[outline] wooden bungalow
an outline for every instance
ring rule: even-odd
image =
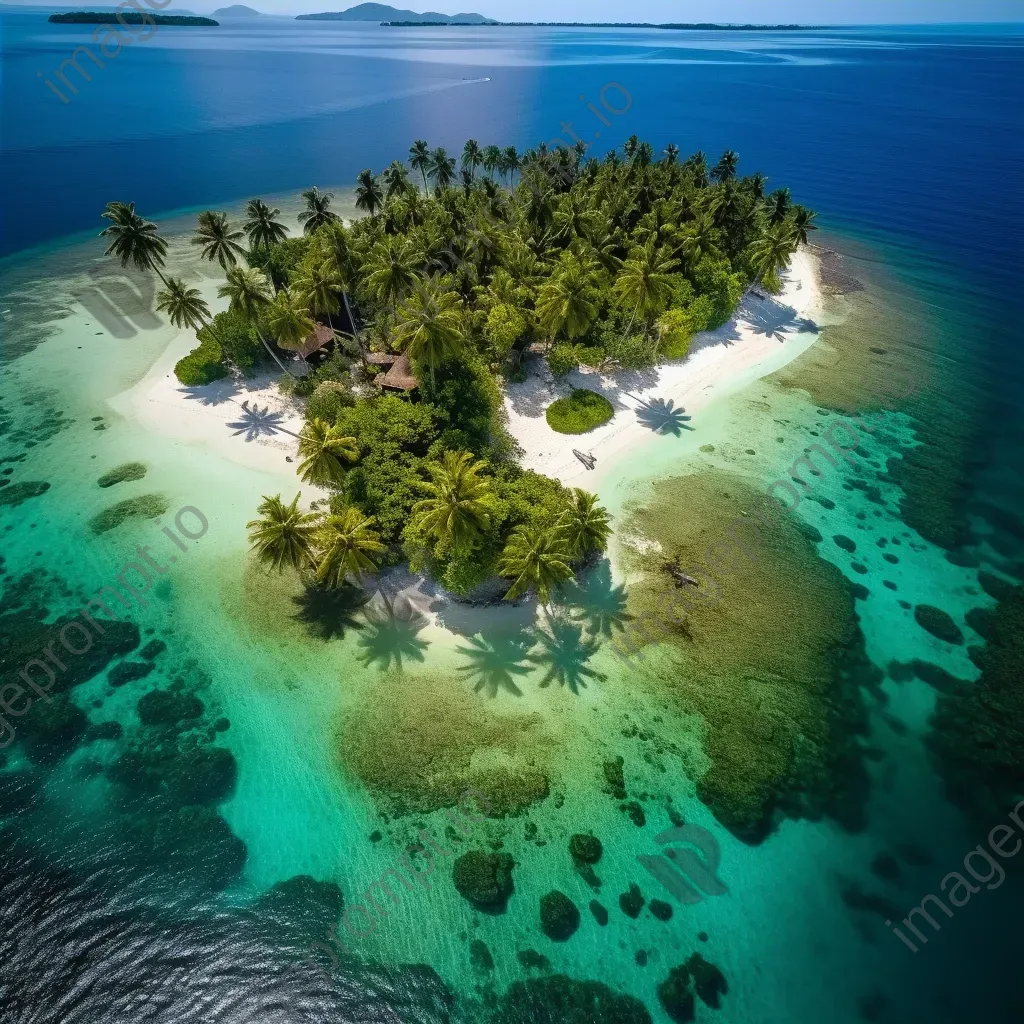
[[[306,340],[298,351],[301,358],[306,359],[314,353],[322,349],[334,340],[334,332],[327,326],[321,324],[317,324],[314,331]]]
[[[413,372],[409,358],[406,354],[370,353],[365,357],[368,364],[381,367],[381,372],[375,377],[375,381],[383,390],[401,393],[408,393],[418,388],[418,381]]]

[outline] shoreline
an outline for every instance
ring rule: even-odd
[[[696,335],[686,358],[648,368],[607,373],[580,368],[556,380],[541,357],[531,357],[526,381],[505,384],[503,397],[508,431],[520,447],[522,467],[553,477],[565,485],[593,489],[610,469],[653,437],[679,436],[695,429],[694,417],[714,402],[785,366],[809,348],[819,335],[823,298],[819,259],[802,246],[783,277],[783,290],[778,296],[761,299],[748,292],[730,321],[715,330]],[[147,373],[135,386],[107,400],[113,410],[165,439],[204,448],[236,464],[287,478],[315,499],[328,493],[301,483],[295,473],[297,438],[304,422],[300,401],[281,394],[277,387],[279,371],[266,371],[251,377],[232,377],[199,387],[182,386],[174,375],[174,364],[196,346],[193,332],[184,329],[175,335]],[[546,407],[575,388],[587,388],[605,396],[616,410],[612,420],[584,434],[560,434],[547,426]],[[574,447],[598,457],[594,471],[587,470],[571,452]],[[203,297],[216,306],[215,281],[202,281]]]
[[[820,260],[801,246],[783,277],[783,292],[760,300],[750,291],[724,326],[695,336],[687,357],[649,368],[602,373],[594,369],[577,369],[556,380],[541,357],[533,357],[526,381],[506,385],[504,400],[508,430],[520,447],[522,467],[556,478],[564,485],[592,489],[613,466],[653,436],[679,436],[694,429],[693,417],[716,401],[785,366],[809,348],[820,333],[823,293],[819,278]],[[587,388],[608,398],[616,412],[611,420],[583,434],[561,434],[549,428],[544,413],[551,403],[576,388]],[[597,458],[596,468],[590,472],[571,452],[574,447]]]

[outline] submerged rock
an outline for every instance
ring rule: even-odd
[[[636,883],[631,883],[627,892],[619,895],[619,904],[624,914],[636,920],[645,905],[645,900],[639,887]]]
[[[494,961],[489,949],[485,943],[479,939],[474,939],[470,945],[470,964],[478,971],[486,973],[494,970]]]
[[[125,660],[110,668],[107,675],[108,681],[112,687],[118,688],[132,681],[144,678],[151,673],[154,667],[152,662]]]
[[[19,730],[30,758],[37,763],[56,761],[66,756],[79,744],[88,727],[88,719],[82,710],[65,694],[57,694],[48,702],[36,700],[26,716],[20,720]]]
[[[0,492],[0,506],[16,506],[29,499],[44,494],[50,487],[50,483],[43,481],[25,481],[9,485]]]
[[[655,918],[663,922],[671,919],[673,915],[673,907],[668,903],[658,899],[652,899],[648,905],[650,911]]]
[[[598,925],[603,927],[607,925],[609,918],[608,910],[596,899],[592,899],[589,904],[589,908],[594,918]]]
[[[517,951],[517,958],[522,966],[527,970],[534,969],[542,971],[546,971],[550,969],[551,965],[549,959],[545,956],[531,949]]]
[[[162,494],[146,494],[119,502],[102,510],[89,520],[90,527],[94,533],[101,534],[114,529],[131,518],[155,518],[165,513],[169,507],[169,500]]]
[[[137,702],[137,714],[144,725],[171,725],[185,720],[198,718],[203,714],[204,705],[194,694],[171,689],[165,690],[157,689],[147,693]]]
[[[590,834],[574,834],[569,840],[569,851],[574,862],[586,864],[595,864],[600,860],[603,851],[601,841]]]
[[[695,1016],[694,993],[708,1006],[715,1009],[721,1008],[721,996],[727,993],[728,986],[724,975],[718,967],[705,960],[699,953],[694,953],[685,963],[672,968],[668,976],[658,987],[659,1000],[669,1017],[676,1022],[691,1022]]]
[[[987,644],[976,661],[982,671],[977,681],[956,686],[951,692],[939,694],[932,720],[932,732],[927,741],[950,798],[971,817],[986,827],[1005,817],[1007,807],[1013,807],[1024,790],[1024,688],[1021,684],[1021,666],[1024,662],[1024,586],[1019,587],[996,607]]]
[[[118,466],[99,477],[97,481],[98,487],[107,488],[121,482],[134,481],[142,478],[146,475],[147,469],[146,464],[139,462],[128,462]]]
[[[715,965],[706,960],[698,953],[694,953],[686,963],[691,975],[697,995],[707,1006],[717,1009],[721,1004],[721,996],[727,994],[728,986],[723,972]]]
[[[997,601],[1004,601],[1009,599],[1015,589],[1015,585],[990,572],[980,571],[978,575],[978,583],[982,590]]]
[[[477,908],[489,913],[503,913],[507,902],[514,889],[512,874],[514,862],[508,853],[488,853],[484,851],[470,851],[457,858],[453,866],[453,882],[459,893]]]
[[[650,1015],[642,1002],[632,996],[619,993],[602,983],[594,981],[578,981],[562,974],[544,978],[533,978],[513,983],[509,988],[489,1024],[592,1024],[652,1024]]]
[[[613,760],[604,762],[603,767],[603,774],[606,781],[608,792],[617,799],[625,799],[627,794],[625,785],[623,768],[624,760],[621,756],[616,756]]]
[[[566,941],[577,931],[581,920],[579,910],[570,898],[558,890],[552,890],[540,899],[540,919],[541,927],[545,934],[554,941]]]
[[[915,607],[914,612],[915,619],[919,626],[937,638],[954,645],[960,645],[964,642],[962,632],[948,613],[936,607],[922,604]]]
[[[342,891],[335,883],[319,881],[308,875],[300,874],[275,884],[256,901],[255,910],[300,930],[304,935],[320,939],[337,926],[341,918],[344,902]]]

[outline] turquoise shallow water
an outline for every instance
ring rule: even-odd
[[[659,730],[662,707],[634,678],[660,662],[624,668],[605,646],[587,655],[565,642],[562,665],[584,686],[540,685],[549,669],[519,658],[531,611],[445,613],[446,627],[362,620],[323,641],[296,617],[297,586],[264,578],[247,563],[244,526],[261,494],[294,487],[289,480],[147,432],[108,403],[142,378],[170,340],[169,329],[142,313],[117,337],[81,304],[100,246],[74,238],[3,261],[2,457],[13,481],[47,481],[47,492],[0,511],[5,613],[25,594],[53,620],[114,579],[140,543],[170,553],[156,521],[139,518],[97,536],[89,520],[116,500],[159,493],[170,512],[194,504],[210,524],[131,616],[146,641],[166,642],[147,677],[114,688],[106,672],[75,688],[73,700],[94,722],[119,722],[125,735],[83,743],[55,762],[34,763],[17,744],[2,763],[2,1004],[13,1020],[137,1020],[144,1001],[162,1021],[479,1020],[513,982],[550,973],[523,965],[515,953],[535,949],[557,971],[635,995],[662,1022],[655,989],[670,968],[698,950],[723,970],[730,986],[719,1010],[698,1006],[698,1019],[727,1022],[1018,1019],[1009,1007],[1021,892],[1019,863],[1009,862],[1003,887],[978,893],[919,954],[911,955],[885,927],[885,913],[914,906],[986,836],[946,800],[926,748],[936,689],[888,674],[867,699],[867,827],[853,836],[830,821],[784,821],[764,844],[748,847],[729,834],[695,796],[695,779],[705,767],[700,721],[673,721],[668,755],[633,733]],[[1013,509],[1019,480],[1019,422],[998,397],[1015,380],[999,303],[1020,262],[1013,202],[1003,224],[975,189],[960,207],[942,199],[966,159],[940,130],[950,109],[975,148],[970,159],[1012,162],[1014,46],[1003,36],[987,42],[988,64],[972,40],[885,38],[876,61],[847,39],[821,48],[852,63],[863,104],[827,99],[844,82],[833,61],[779,83],[775,58],[682,81],[640,63],[636,130],[684,131],[707,148],[737,141],[750,161],[777,149],[771,116],[796,116],[806,128],[770,169],[858,231],[834,243],[880,262],[882,275],[843,302],[876,301],[895,314],[912,294],[929,315],[923,333],[947,346],[935,374],[975,401],[970,413],[950,403],[939,412],[972,436],[965,466],[971,543],[982,564],[1013,578],[1020,545],[994,528],[988,504]],[[823,535],[817,553],[870,593],[854,605],[869,657],[879,668],[920,658],[968,681],[978,674],[966,653],[921,631],[901,601],[942,606],[975,644],[965,611],[995,603],[977,588],[977,570],[957,566],[905,521],[900,483],[878,481],[880,503],[849,483],[889,456],[928,444],[930,422],[906,411],[864,412],[869,433],[854,467],[825,468],[813,491],[796,514]],[[244,866],[223,890],[207,884],[208,864],[230,858],[228,841],[212,822],[198,825],[196,846],[177,847],[190,822],[142,813],[101,775],[138,736],[137,699],[154,683],[179,679],[201,699],[204,730],[223,716],[231,726],[206,738],[235,755],[237,779],[215,806],[245,848]],[[523,818],[454,824],[437,811],[399,817],[378,804],[353,767],[349,749],[376,719],[416,744],[415,721],[441,730],[447,720],[495,731],[468,751],[469,766],[541,763],[553,793]],[[706,410],[680,438],[652,436],[642,458],[615,466],[601,479],[601,496],[616,516],[650,499],[653,479],[725,468],[764,488],[782,476],[828,419],[809,393],[774,377]],[[302,873],[339,886],[349,907],[393,867],[420,827],[455,852],[463,824],[474,846],[500,843],[517,858],[515,893],[504,916],[473,912],[450,885],[451,856],[441,853],[430,886],[397,884],[372,935],[341,934],[349,947],[328,979],[318,927],[297,935],[298,908],[274,917],[259,901],[272,886]],[[196,173],[131,183],[151,192],[147,212],[238,198],[256,187],[283,192],[315,167],[345,176],[309,125],[274,119],[230,135],[240,152],[266,138],[308,140],[255,183],[250,169],[219,161],[216,134],[195,129]],[[707,828],[720,846],[726,894],[681,908],[664,924],[646,911],[634,922],[617,909],[617,897],[635,880],[648,898],[669,898],[636,864],[670,822],[667,797],[687,822]],[[537,97],[577,87],[529,41],[530,71],[505,71],[506,107],[452,112],[417,101],[381,123],[379,138],[359,118],[337,123],[360,141],[358,163],[384,158],[420,121],[483,116],[526,136],[550,113]],[[128,183],[119,167],[107,173],[87,140],[76,151],[82,187],[58,203],[65,221],[31,238],[17,210],[5,211],[19,246],[92,222],[88,210]],[[573,868],[564,844],[577,831],[593,831],[604,842],[597,895],[613,917],[602,929],[585,909],[595,892]],[[537,928],[537,900],[552,887],[570,894],[584,912],[580,931],[566,944],[551,943]],[[642,794],[648,824],[639,829],[601,788],[601,763],[618,752],[625,756],[630,795]],[[4,174],[29,176],[57,142],[40,116],[41,139],[22,134]],[[902,96],[902,115],[882,118],[871,173],[850,161],[883,97]],[[167,49],[153,62],[157,76],[211,73],[206,57]],[[506,653],[478,690],[465,652],[472,636]],[[97,476],[132,459],[146,463],[146,477],[102,491]],[[120,140],[147,166],[181,143],[165,141]],[[691,84],[712,99],[701,111],[657,102]],[[899,881],[881,880],[871,862],[899,850]],[[591,53],[578,49],[573,73],[601,86]],[[494,972],[473,966],[471,940],[487,943]],[[893,172],[912,157],[920,180],[912,187]],[[750,117],[751,84],[775,98]],[[926,112],[912,141],[896,127]],[[463,77],[435,60],[428,76]],[[853,554],[834,543],[837,534],[857,543]],[[423,67],[400,65],[420,86]],[[522,1021],[545,1019],[521,1005]]]

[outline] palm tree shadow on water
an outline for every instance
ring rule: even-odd
[[[496,698],[500,689],[518,697],[523,695],[516,681],[532,671],[529,655],[535,644],[535,635],[531,629],[522,629],[513,633],[484,636],[480,633],[468,638],[468,646],[458,646],[456,652],[466,657],[466,662],[458,667],[457,671],[465,678],[474,682],[474,693],[486,691],[489,698]]]
[[[557,681],[559,685],[567,687],[573,694],[577,694],[592,681],[601,681],[607,678],[604,674],[588,666],[589,661],[600,647],[600,641],[596,637],[584,635],[584,626],[563,614],[548,612],[545,617],[544,627],[536,631],[538,650],[528,658],[532,663],[546,671],[538,686],[544,688]]]
[[[325,641],[343,637],[349,629],[361,630],[365,625],[357,615],[369,600],[363,589],[350,584],[335,590],[307,585],[302,593],[291,600],[299,608],[294,617],[305,625],[310,635]]]
[[[680,436],[682,430],[694,430],[687,422],[692,418],[684,412],[683,406],[677,408],[672,400],[654,399],[636,411],[636,415],[639,422],[656,433]]]
[[[427,618],[420,613],[401,595],[394,603],[382,594],[383,606],[368,607],[364,611],[365,626],[358,639],[360,660],[366,668],[375,666],[383,671],[392,668],[402,671],[406,661],[424,662],[424,652],[430,643],[417,635],[427,624]]]
[[[593,568],[579,579],[571,581],[557,592],[558,601],[575,621],[583,623],[588,633],[595,637],[611,640],[615,632],[623,632],[634,617],[628,612],[625,584],[614,586],[609,559],[603,557]]]

